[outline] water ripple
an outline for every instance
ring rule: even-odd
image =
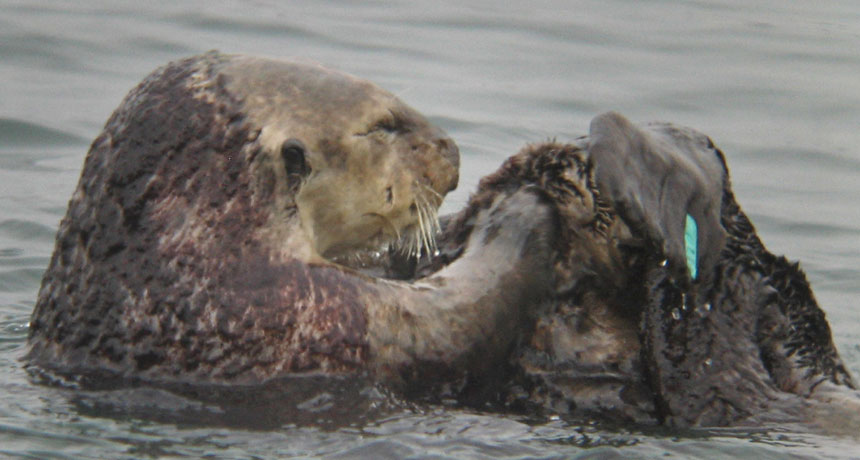
[[[84,145],[89,141],[78,136],[63,131],[17,119],[11,118],[0,117],[0,148],[7,147],[36,146],[77,145]]]
[[[26,291],[28,292],[37,289],[41,282],[42,276],[44,272],[44,268],[27,268],[0,272],[0,292],[5,293],[9,293]]]
[[[11,219],[0,221],[0,235],[6,236],[15,239],[26,241],[32,240],[53,241],[56,233],[55,229],[35,222],[23,220]]]

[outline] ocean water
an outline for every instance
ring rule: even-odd
[[[717,0],[623,0],[504,2],[450,0],[433,2],[245,1],[0,1],[0,458],[583,458],[860,458],[860,442],[852,435],[828,436],[790,427],[681,432],[645,427],[611,427],[567,420],[540,420],[447,407],[396,405],[371,387],[320,390],[299,408],[239,407],[191,400],[145,388],[116,392],[88,392],[31,383],[19,360],[25,349],[28,321],[40,280],[53,248],[54,233],[78,178],[88,144],[127,91],[149,72],[169,60],[210,50],[282,57],[306,57],[371,80],[393,92],[449,132],[462,149],[461,184],[446,200],[444,211],[459,209],[479,180],[526,143],[554,138],[564,140],[586,133],[592,116],[615,109],[638,121],[664,120],[692,126],[709,134],[728,156],[735,192],[770,250],[801,261],[829,318],[837,346],[855,377],[860,371],[860,205],[860,4],[854,0],[812,2]],[[355,391],[367,405],[341,406]]]

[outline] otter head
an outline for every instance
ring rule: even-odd
[[[312,64],[237,57],[227,62],[221,72],[227,76],[229,90],[240,97],[252,122],[260,128],[260,139],[271,165],[287,185],[285,193],[293,195],[301,230],[307,235],[317,254],[330,259],[361,250],[377,248],[398,240],[411,251],[431,250],[437,226],[436,213],[444,195],[456,187],[458,179],[459,153],[453,141],[419,114],[392,95],[369,82]]]

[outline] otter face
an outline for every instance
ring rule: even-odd
[[[276,169],[281,168],[285,181],[301,180],[294,198],[302,228],[309,236],[317,253],[330,260],[359,250],[376,249],[397,241],[412,253],[434,250],[434,236],[438,228],[436,212],[445,194],[457,186],[459,153],[455,143],[422,116],[389,93],[366,81],[314,65],[236,57],[221,71],[228,76],[227,89],[243,98],[248,114],[261,128],[260,141],[271,154]]]

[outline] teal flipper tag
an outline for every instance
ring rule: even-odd
[[[692,279],[695,280],[697,277],[697,243],[698,234],[696,220],[690,215],[686,214],[685,233],[686,262]]]

